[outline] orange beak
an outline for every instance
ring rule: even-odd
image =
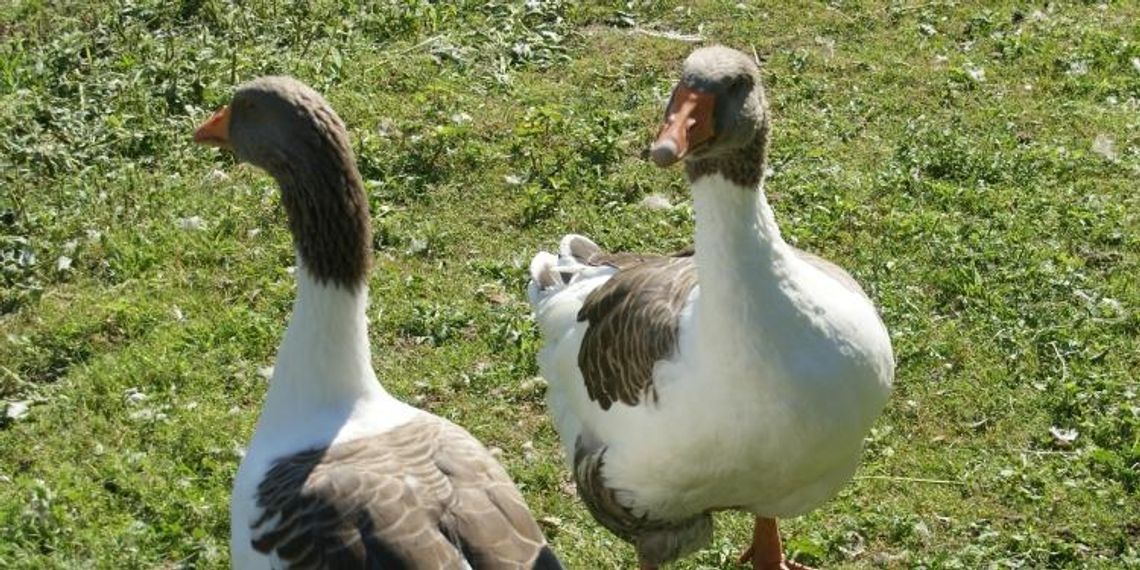
[[[193,132],[193,139],[195,143],[224,148],[230,148],[229,136],[230,116],[230,110],[228,106],[223,106]]]
[[[714,134],[713,112],[715,108],[715,95],[695,90],[683,85],[678,85],[674,93],[665,123],[660,130],[654,143],[650,148],[650,157],[659,167],[667,167],[681,160],[689,153],[690,149],[696,147],[712,138]]]

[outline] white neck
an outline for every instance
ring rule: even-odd
[[[726,326],[737,324],[745,328],[741,333],[755,336],[759,331],[747,330],[759,317],[771,318],[782,312],[796,310],[788,297],[794,287],[790,279],[794,270],[793,251],[783,240],[761,185],[755,188],[739,186],[717,173],[700,177],[692,186],[696,226],[695,235],[695,255],[701,291],[697,323],[700,329],[718,330],[717,338],[723,338]]]
[[[365,309],[368,301],[367,288],[364,284],[352,291],[331,283],[320,283],[304,268],[302,260],[298,257],[297,278],[297,295],[292,316],[280,348],[262,414],[294,422],[317,409],[347,411],[363,400],[390,397],[378,382],[372,367]],[[260,423],[271,422],[276,418],[263,417]]]

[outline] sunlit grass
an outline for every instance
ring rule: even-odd
[[[758,52],[775,117],[769,192],[785,237],[852,270],[876,300],[892,333],[898,362],[897,390],[871,438],[859,476],[833,502],[783,526],[789,547],[801,560],[829,567],[1140,567],[1140,312],[1140,204],[1140,8],[1131,5],[908,2],[660,5],[542,2],[228,4],[191,2],[14,2],[0,8],[0,375],[0,568],[226,567],[229,486],[265,390],[263,368],[270,365],[293,301],[292,252],[275,188],[264,174],[189,143],[189,131],[243,80],[266,73],[291,73],[325,92],[349,125],[372,206],[376,264],[369,315],[377,373],[391,392],[465,426],[498,449],[564,560],[573,568],[633,567],[632,550],[596,525],[573,496],[535,376],[538,341],[524,299],[526,261],[569,230],[587,234],[608,248],[672,251],[691,242],[691,211],[680,171],[657,171],[641,159],[692,35]],[[745,517],[721,516],[713,545],[678,568],[729,568],[749,534]],[[673,208],[639,207],[648,194],[661,194]]]

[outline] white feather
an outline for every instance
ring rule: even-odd
[[[372,367],[365,312],[368,298],[366,286],[352,291],[315,281],[298,263],[298,291],[291,319],[280,347],[266,398],[251,442],[238,470],[231,499],[231,567],[243,570],[276,568],[271,559],[255,551],[251,545],[251,526],[260,516],[261,510],[256,503],[257,487],[276,459],[302,451],[323,447],[385,432],[403,424],[422,412],[393,398],[379,385]]]
[[[665,518],[686,517],[713,508],[740,507],[762,517],[785,517],[803,514],[830,498],[851,476],[859,460],[862,439],[881,410],[890,391],[894,366],[889,337],[871,302],[795,255],[782,239],[762,191],[740,188],[718,175],[702,177],[693,187],[696,222],[696,261],[700,280],[681,316],[679,347],[673,358],[657,363],[653,375],[659,399],[633,406],[617,403],[606,411],[588,397],[577,357],[587,325],[576,317],[587,295],[613,275],[613,269],[579,269],[568,283],[535,291],[530,298],[546,344],[539,355],[540,370],[550,384],[546,400],[568,458],[572,458],[577,436],[585,429],[607,446],[604,477],[637,512]],[[564,237],[556,263],[542,253],[543,267],[574,266]]]

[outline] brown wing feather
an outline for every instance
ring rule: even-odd
[[[607,265],[619,270],[612,277],[588,295],[578,314],[578,320],[590,322],[579,352],[578,363],[584,377],[589,397],[607,410],[616,400],[633,406],[646,399],[654,401],[657,394],[652,383],[653,366],[657,361],[671,356],[676,350],[680,313],[698,280],[692,247],[668,256],[641,255],[626,253],[608,253],[595,249],[582,248],[580,252],[573,252],[579,262],[596,266]],[[856,280],[839,266],[819,256],[793,248],[800,258],[824,272],[850,290],[866,297],[865,293]]]
[[[603,526],[624,540],[633,544],[641,561],[657,566],[676,559],[705,546],[711,539],[713,522],[710,514],[706,512],[685,518],[666,520],[655,519],[646,514],[638,515],[621,502],[618,491],[608,486],[604,474],[606,448],[590,438],[585,432],[575,443],[574,474],[577,491],[592,516]]]
[[[607,254],[598,252],[586,261],[593,265],[608,265],[619,269],[612,277],[588,295],[578,314],[578,320],[589,322],[578,356],[578,363],[584,377],[589,396],[606,410],[616,401],[634,406],[645,399],[656,400],[656,392],[652,383],[653,366],[657,361],[671,356],[677,349],[679,315],[697,281],[696,267],[689,251],[673,256],[644,256],[629,254]]]
[[[473,568],[531,568],[545,548],[545,539],[508,475],[483,446],[462,429],[436,417],[424,416],[383,434],[289,456],[276,463],[259,486],[258,500],[264,514],[254,524],[253,548],[265,554],[274,553],[291,569],[370,568],[458,568],[465,557]]]

